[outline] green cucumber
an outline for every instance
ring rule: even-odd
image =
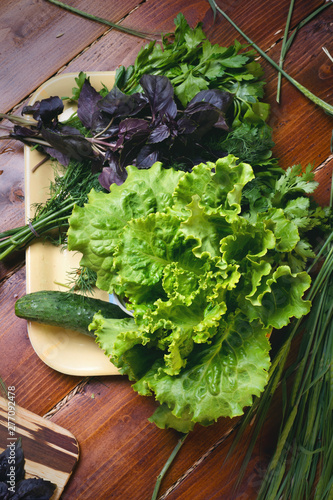
[[[15,312],[16,316],[32,321],[48,325],[61,327],[79,332],[94,337],[94,333],[88,330],[88,326],[92,321],[94,314],[100,311],[105,318],[115,318],[120,319],[130,317],[119,306],[99,299],[84,296],[69,292],[53,291],[38,291],[27,294],[16,301],[15,306]]]

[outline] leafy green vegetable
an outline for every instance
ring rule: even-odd
[[[175,32],[162,36],[162,44],[157,44],[154,40],[141,49],[133,66],[127,68],[121,67],[117,70],[116,81],[117,86],[125,93],[132,93],[140,91],[140,79],[144,74],[163,75],[169,78],[175,90],[175,95],[184,107],[198,92],[212,88],[225,90],[234,94],[234,108],[233,127],[237,126],[244,121],[244,116],[249,115],[253,121],[266,120],[269,108],[268,104],[258,102],[263,96],[264,82],[259,81],[263,74],[261,67],[255,60],[255,52],[251,50],[243,51],[246,47],[236,41],[231,47],[222,47],[217,44],[211,44],[202,29],[202,23],[198,24],[195,28],[191,29],[181,12],[175,19]]]
[[[133,388],[143,395],[154,395],[161,405],[152,419],[160,427],[171,426],[183,432],[190,430],[196,421],[206,426],[222,416],[232,417],[242,414],[244,407],[251,405],[253,396],[258,396],[264,389],[270,364],[268,337],[271,331],[287,325],[293,317],[300,318],[310,311],[310,302],[302,298],[311,281],[307,272],[291,268],[288,259],[304,241],[298,226],[306,227],[307,204],[301,203],[315,186],[309,173],[301,174],[297,166],[275,180],[276,190],[271,197],[283,194],[288,201],[289,212],[271,202],[265,211],[252,211],[242,204],[244,189],[256,178],[251,166],[230,155],[215,162],[200,163],[187,173],[164,168],[158,163],[143,171],[131,166],[127,167],[128,177],[121,186],[113,185],[109,193],[90,192],[88,205],[75,207],[71,216],[68,237],[69,248],[83,253],[81,263],[96,272],[98,288],[118,294],[133,312],[133,317],[126,320],[109,320],[96,313],[90,328],[95,331],[98,343],[116,366],[134,382]],[[295,224],[293,200],[297,200],[303,207],[303,224]],[[313,256],[313,250],[308,243],[308,256]]]
[[[255,53],[237,42],[229,48],[213,45],[207,40],[200,24],[192,30],[181,13],[175,20],[175,33],[165,35],[160,46],[154,40],[140,51],[133,66],[118,69],[115,88],[109,90],[104,86],[99,92],[94,89],[85,73],[81,71],[75,80],[76,84],[69,99],[76,101],[78,106],[77,113],[64,123],[58,119],[63,107],[62,99],[58,96],[43,100],[25,108],[25,112],[34,115],[35,121],[12,115],[0,115],[14,124],[13,131],[0,139],[16,139],[35,147],[68,168],[65,183],[58,189],[59,199],[66,200],[60,208],[50,192],[50,199],[33,219],[27,226],[11,229],[0,234],[0,260],[5,258],[14,250],[23,249],[36,239],[48,234],[51,229],[66,227],[73,200],[80,202],[77,193],[80,189],[86,194],[88,180],[86,174],[75,175],[71,167],[73,160],[90,164],[95,182],[95,172],[99,171],[99,181],[106,190],[113,183],[123,183],[127,174],[125,167],[132,163],[147,169],[157,160],[164,162],[166,167],[184,171],[203,161],[214,161],[228,154],[233,154],[243,161],[251,164],[255,173],[261,172],[265,183],[273,181],[281,172],[271,151],[273,145],[271,130],[265,122],[270,106],[260,101],[263,94],[262,69],[254,59]],[[179,114],[174,118],[174,104],[163,91],[163,84],[159,96],[151,83],[153,74],[161,82],[170,77]],[[147,104],[148,117],[142,116],[142,104]],[[220,95],[229,96],[223,104]],[[159,108],[162,101],[165,96],[163,107],[163,114]],[[255,190],[262,193],[262,186],[256,186]],[[74,182],[67,182],[72,174]],[[231,95],[233,102],[227,107]],[[145,92],[139,82],[144,83]]]

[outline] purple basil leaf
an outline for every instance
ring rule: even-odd
[[[149,169],[159,158],[159,154],[158,150],[154,149],[152,145],[144,145],[137,156],[136,161],[136,167],[140,169]]]
[[[149,133],[149,122],[143,119],[131,118],[127,118],[120,122],[119,126],[118,139],[114,150],[117,150],[122,147],[125,142],[135,138],[136,144],[137,144],[139,138],[139,143],[146,139]]]
[[[102,171],[104,163],[105,163],[105,157],[107,154],[106,152],[105,156],[103,155],[98,156],[94,157],[91,161],[91,171],[93,174],[97,174],[97,173]]]
[[[4,482],[0,482],[0,496],[1,500],[9,500],[12,493],[8,490],[8,487],[6,483]]]
[[[149,101],[154,121],[158,114],[161,116],[166,115],[170,118],[175,118],[177,114],[177,107],[174,99],[174,92],[173,87],[169,79],[164,76],[146,74],[141,77],[140,83]]]
[[[64,127],[60,130],[52,130],[45,128],[41,128],[41,134],[46,141],[54,148],[61,153],[74,159],[81,160],[86,157],[93,156],[93,151],[90,142],[75,128],[76,133],[72,132],[72,127]]]
[[[129,95],[122,92],[115,86],[105,97],[100,100],[98,104],[99,108],[110,115],[114,117],[124,117],[133,116],[139,113],[147,104],[147,100],[142,94],[138,93],[133,94]]]
[[[78,107],[77,112],[78,116],[84,127],[91,129],[96,121],[96,115],[100,114],[100,110],[97,106],[97,104],[102,98],[101,96],[90,83],[89,80],[85,80],[85,81],[82,87],[78,101]]]
[[[181,134],[193,134],[198,127],[198,124],[188,116],[184,115],[182,115],[177,122],[178,133]]]
[[[214,125],[215,128],[223,129],[224,130],[229,131],[229,127],[226,121],[225,117],[223,113],[220,113],[218,119]]]
[[[45,153],[49,155],[50,157],[55,159],[62,165],[66,167],[68,166],[70,161],[70,157],[54,148],[45,146],[41,146]]]
[[[201,137],[209,131],[213,127],[221,128],[225,130],[229,130],[228,126],[225,120],[224,113],[219,109],[213,105],[208,102],[200,101],[198,102],[190,103],[184,111],[184,115],[189,117],[199,125],[195,133],[196,136]]]
[[[104,188],[109,191],[112,184],[120,185],[124,183],[127,177],[127,172],[125,168],[123,172],[119,174],[109,167],[104,167],[101,173],[98,178],[99,182],[103,188]]]
[[[120,154],[120,163],[121,167],[125,167],[131,164],[136,164],[136,158],[140,150],[146,142],[149,136],[150,130],[149,128],[141,128],[143,129],[138,128],[131,136],[130,138],[126,140],[121,148],[119,148]]]
[[[139,132],[140,131],[144,132],[149,130],[149,123],[148,121],[144,119],[132,118],[125,118],[127,119],[121,121],[119,125],[119,134],[123,135],[125,139],[130,139],[135,134]]]
[[[9,134],[13,137],[14,137],[19,140],[23,140],[26,137],[33,137],[39,135],[39,130],[36,128],[31,129],[31,128],[26,127],[18,125],[13,126],[13,131]]]
[[[99,110],[94,113],[92,117],[91,130],[93,134],[101,134],[100,137],[108,136],[109,137],[117,134],[118,130],[118,124],[110,123],[110,117],[104,114],[102,111]]]
[[[35,120],[40,121],[46,126],[51,124],[53,120],[57,118],[64,110],[64,106],[62,100],[57,96],[53,96],[37,102],[31,106],[25,106],[22,111],[22,114],[31,114]]]
[[[233,96],[228,92],[217,89],[209,89],[207,90],[203,90],[197,93],[194,98],[190,101],[189,106],[190,108],[192,104],[200,102],[206,102],[211,104],[216,107],[221,111],[226,112],[231,104],[233,100]]]
[[[150,134],[147,142],[150,144],[161,142],[170,137],[171,133],[170,129],[166,124],[162,124],[153,129],[153,130]]]
[[[99,176],[99,182],[106,190],[110,191],[110,186],[115,183],[115,184],[120,185],[126,180],[127,176],[127,170],[120,167],[119,162],[116,156],[109,152],[108,151],[107,157],[108,155],[108,166],[103,167],[101,174]]]
[[[49,500],[52,496],[56,488],[56,484],[44,479],[40,478],[30,478],[22,480],[18,483],[14,495],[10,498],[13,500],[18,500],[22,499],[31,500]]]

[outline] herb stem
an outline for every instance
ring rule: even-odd
[[[162,481],[173,461],[179,451],[185,440],[188,435],[188,433],[186,433],[181,436],[169,457],[158,476],[156,481],[155,486],[151,500],[156,500],[160,487]]]
[[[286,53],[286,45],[288,37],[293,9],[294,5],[294,0],[291,0],[290,3],[287,19],[281,49],[279,63],[280,68],[282,69]],[[276,99],[279,104],[280,100],[282,75],[282,74],[283,73],[279,72],[278,75],[277,94]]]
[[[91,20],[104,24],[127,34],[135,36],[140,38],[147,39],[151,39],[155,40],[160,35],[154,35],[138,31],[131,28],[125,27],[116,23],[114,23],[103,18],[93,15],[69,5],[59,1],[60,0],[45,0],[64,9],[74,13]]]
[[[56,211],[50,210],[31,221],[26,225],[0,234],[1,238],[5,237],[0,243],[0,250],[3,250],[0,254],[0,261],[6,258],[12,251],[23,249],[27,247],[31,241],[35,239],[37,233],[39,237],[48,232],[54,229],[60,229],[68,224],[68,218],[75,203],[72,199],[61,205]]]

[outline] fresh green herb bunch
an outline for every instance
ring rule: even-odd
[[[261,122],[267,119],[269,112],[269,105],[260,101],[264,94],[263,72],[259,63],[255,61],[256,53],[253,49],[245,51],[246,47],[237,41],[232,46],[224,47],[217,44],[213,45],[208,41],[200,23],[193,29],[189,26],[183,14],[179,13],[175,20],[175,29],[174,33],[163,36],[161,45],[153,41],[141,49],[134,64],[126,68],[121,66],[117,71],[116,82],[118,87],[125,93],[133,93],[140,90],[139,81],[144,74],[164,75],[170,79],[175,91],[175,95],[184,107],[199,91],[211,88],[216,88],[230,92],[234,95],[234,113],[232,127],[236,127],[244,121]]]

